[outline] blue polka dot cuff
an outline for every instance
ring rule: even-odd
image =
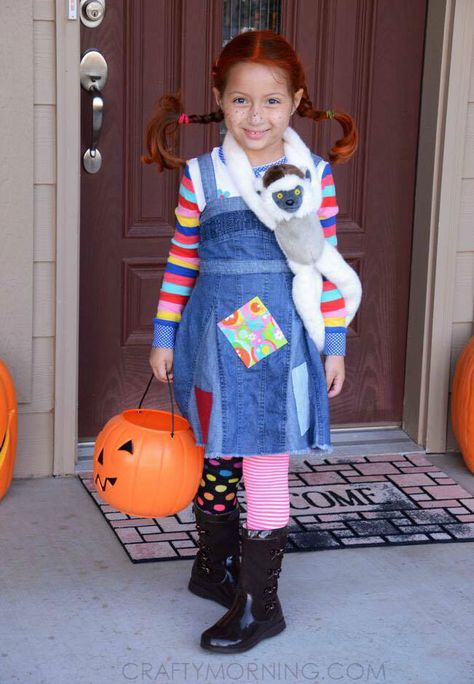
[[[177,326],[165,325],[154,319],[154,334],[153,338],[152,347],[158,347],[174,349]]]
[[[332,355],[346,355],[346,332],[330,332],[326,331],[325,344],[322,353],[327,356]]]

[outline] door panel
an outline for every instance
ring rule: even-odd
[[[414,191],[426,0],[374,0],[366,3],[353,0],[309,0],[251,3],[253,14],[242,18],[242,4],[234,0],[109,0],[104,20],[98,28],[81,28],[81,52],[92,46],[102,52],[109,66],[109,79],[102,93],[104,100],[103,128],[98,146],[103,158],[101,171],[95,174],[81,173],[81,255],[79,369],[79,437],[93,440],[108,419],[125,408],[137,407],[151,375],[148,359],[152,338],[152,323],[174,226],[174,213],[181,171],[157,173],[154,168],[141,164],[145,124],[159,95],[182,88],[186,113],[207,113],[214,109],[210,78],[212,63],[224,41],[238,32],[239,23],[276,27],[294,44],[306,70],[308,90],[316,107],[346,110],[354,116],[359,130],[359,149],[347,165],[333,166],[339,210],[337,218],[338,249],[360,275],[364,291],[362,304],[348,331],[345,383],[341,394],[330,402],[332,426],[394,424],[401,423],[407,327]],[[291,123],[311,148],[327,159],[327,152],[341,134],[339,123],[329,120],[316,124],[296,116]],[[195,156],[220,143],[219,126],[182,126],[179,154],[186,159]],[[167,386],[154,380],[143,405],[170,410]],[[90,96],[82,90],[82,153],[90,144]]]
[[[348,112],[355,118],[359,132],[359,148],[349,163],[333,167],[339,211],[337,222],[338,248],[350,265],[358,272],[363,288],[361,307],[349,327],[347,336],[346,377],[341,394],[330,401],[331,425],[348,426],[402,424],[403,404],[415,180],[426,13],[426,0],[373,0],[361,2],[350,0],[332,0],[314,3],[304,0],[294,7],[292,3],[284,3],[283,34],[291,39],[305,66],[308,90],[316,107],[322,109],[340,109]],[[341,135],[341,126],[330,119],[316,126],[306,119],[298,119],[295,128],[311,148],[327,159],[327,151]]]
[[[108,2],[103,23],[95,29],[81,27],[81,52],[92,46],[101,51],[108,63],[109,79],[103,91],[104,103],[103,128],[98,146],[103,158],[101,171],[93,175],[81,170],[81,248],[79,398],[79,435],[82,440],[93,440],[106,421],[121,410],[138,405],[151,375],[148,359],[152,337],[152,323],[175,220],[174,214],[180,175],[178,170],[158,174],[155,168],[141,163],[140,157],[144,152],[144,128],[156,101],[163,92],[174,92],[182,86],[186,111],[209,112],[212,100],[208,82],[212,57],[222,43],[221,4],[212,1],[191,0],[169,2],[165,0],[113,0]],[[194,156],[218,143],[218,127],[195,126],[193,131],[183,130],[182,142],[183,154]],[[154,380],[143,405],[170,410],[167,387]],[[82,152],[90,145],[90,95],[82,91]],[[203,37],[208,44],[203,52]]]

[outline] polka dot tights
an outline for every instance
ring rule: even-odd
[[[196,502],[199,507],[206,512],[217,514],[231,511],[237,506],[237,492],[242,476],[242,463],[243,459],[239,457],[221,457],[218,459],[204,459],[204,466],[199,488],[196,497]]]

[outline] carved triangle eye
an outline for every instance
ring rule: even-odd
[[[101,465],[103,465],[103,450],[102,448],[98,457],[98,463]]]
[[[119,450],[123,450],[127,451],[131,454],[133,454],[133,444],[131,440],[129,440],[120,447],[119,446]]]

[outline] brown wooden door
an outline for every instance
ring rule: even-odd
[[[152,323],[174,226],[174,215],[180,171],[158,173],[139,161],[144,151],[143,132],[154,103],[161,94],[183,88],[185,111],[200,114],[214,110],[210,78],[212,63],[228,33],[230,18],[235,23],[236,0],[108,0],[105,18],[99,28],[81,28],[81,51],[93,47],[101,51],[108,63],[109,77],[105,88],[103,128],[98,146],[103,158],[101,171],[92,175],[82,170],[79,374],[79,439],[94,439],[106,421],[121,410],[138,405],[151,374],[148,359],[152,338]],[[348,110],[356,119],[361,137],[358,151],[348,164],[333,167],[339,208],[337,230],[339,250],[360,275],[364,291],[361,306],[348,331],[345,383],[341,394],[330,402],[332,426],[397,424],[401,422],[406,347],[414,191],[426,7],[426,0],[370,0],[360,3],[349,0],[269,0],[266,20],[261,11],[259,29],[271,20],[295,46],[306,69],[308,89],[316,107]],[[327,150],[342,134],[338,124],[329,120],[317,125],[296,116],[291,123],[311,148],[327,159]],[[183,127],[180,153],[185,159],[195,156],[220,143],[217,125]],[[154,380],[143,405],[169,410],[167,387]],[[82,153],[90,144],[90,98],[82,92]],[[249,26],[250,16],[240,24]]]

